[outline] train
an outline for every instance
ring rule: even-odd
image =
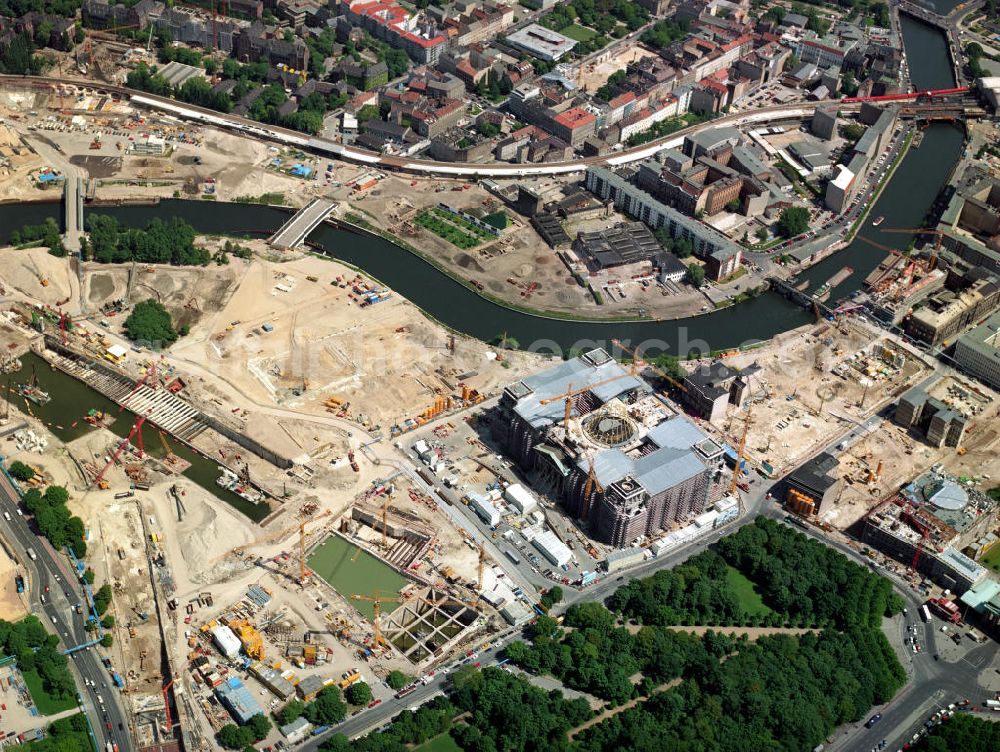
[[[845,97],[840,100],[844,104],[871,102],[885,102],[913,100],[925,97],[946,96],[969,93],[969,87],[960,87],[956,88],[935,90],[927,90],[900,94],[854,97]]]

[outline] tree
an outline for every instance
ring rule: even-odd
[[[725,208],[728,212],[733,213],[739,212],[741,205],[739,198],[735,198],[725,204]]]
[[[690,263],[687,268],[687,278],[690,283],[699,287],[704,283],[705,277],[705,272],[704,267],[695,263]]]
[[[340,688],[335,685],[330,685],[321,690],[314,701],[309,704],[305,711],[306,718],[315,725],[331,725],[344,719],[346,715],[346,706],[341,698]]]
[[[151,343],[155,347],[172,344],[179,337],[173,328],[169,312],[159,301],[148,299],[135,305],[132,312],[126,320],[125,325],[125,333],[131,340]]]
[[[29,466],[19,461],[13,461],[8,469],[9,474],[17,480],[26,482],[31,480],[35,475],[35,471]]]
[[[768,237],[768,232],[766,228],[762,226],[757,228],[755,232],[755,237],[759,243],[763,243],[767,241]]]
[[[560,586],[554,586],[543,595],[541,599],[542,605],[549,609],[563,599],[563,592]]]
[[[112,599],[112,591],[109,585],[106,583],[93,595],[94,605],[98,615],[102,615],[107,611]]]
[[[362,680],[349,686],[345,692],[345,697],[350,704],[357,706],[365,706],[372,701],[373,695],[370,686]]]
[[[114,627],[115,623],[115,617],[111,614],[106,614],[101,620],[101,624],[102,628],[106,629],[110,629]]]
[[[272,727],[271,721],[262,713],[258,713],[250,718],[246,725],[252,735],[252,741],[260,741],[266,738]]]
[[[394,669],[388,676],[387,681],[390,687],[395,690],[400,690],[410,682],[410,678],[402,672]]]
[[[100,645],[105,648],[110,648],[113,644],[113,637],[110,632],[106,632],[103,636],[101,640]]]
[[[284,706],[276,715],[279,725],[284,726],[296,720],[304,713],[306,705],[301,700],[293,699]]]
[[[222,727],[216,734],[216,738],[220,745],[228,749],[243,749],[254,741],[251,730],[247,727],[241,727],[231,723]]]
[[[777,230],[782,237],[788,238],[792,238],[802,234],[808,230],[809,226],[810,214],[807,208],[799,206],[793,206],[783,210],[776,225]]]

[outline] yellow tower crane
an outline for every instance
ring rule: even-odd
[[[663,369],[648,361],[642,359],[637,349],[629,347],[617,339],[613,339],[612,343],[624,352],[632,356],[633,362],[633,368],[635,368],[640,364],[652,370],[669,383],[682,391],[686,392],[687,390],[683,383],[682,383],[668,373]]]
[[[373,621],[374,629],[373,647],[390,647],[388,642],[382,637],[380,618],[381,620],[381,604],[387,602],[400,603],[407,599],[396,596],[369,596],[361,594],[352,594],[351,600],[371,602],[373,605],[374,617]]]
[[[588,520],[591,504],[591,500],[592,492],[596,490],[599,493],[603,493],[604,489],[598,480],[594,468],[592,456],[588,458],[588,475],[584,490],[583,503],[584,505],[581,511],[580,519],[584,521]]]
[[[559,401],[564,401],[565,406],[564,411],[563,423],[564,429],[568,431],[568,426],[571,413],[574,403],[573,398],[584,393],[588,392],[597,387],[617,380],[629,374],[618,374],[618,375],[605,379],[578,389],[573,389],[572,384],[568,384],[566,392],[557,395],[550,398],[539,400],[539,404],[545,405]]]
[[[915,235],[932,235],[936,237],[934,248],[926,264],[926,271],[931,272],[936,266],[938,257],[942,247],[943,232],[932,228],[923,228],[903,229],[891,229],[881,230],[884,232]]]

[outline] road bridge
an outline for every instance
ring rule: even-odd
[[[64,245],[71,254],[79,252],[81,245],[81,239],[84,227],[84,203],[85,197],[83,187],[83,178],[73,173],[67,173],[64,183],[64,208],[65,222]]]
[[[327,218],[336,206],[335,202],[328,199],[315,198],[300,210],[269,238],[268,243],[274,247],[284,250],[293,248],[301,244],[307,236]]]

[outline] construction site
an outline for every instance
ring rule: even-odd
[[[922,355],[856,319],[843,318],[835,322],[823,320],[812,327],[778,335],[765,348],[724,358],[725,366],[740,371],[756,365],[758,369],[748,378],[749,390],[743,409],[730,408],[721,429],[735,447],[738,443],[748,414],[751,422],[746,453],[755,465],[769,464],[768,475],[781,475],[818,450],[829,438],[869,416],[892,395],[898,395],[931,372]]]

